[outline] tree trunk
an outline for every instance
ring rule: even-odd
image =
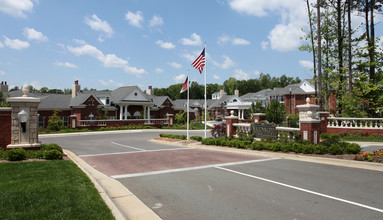
[[[317,26],[318,46],[318,86],[318,98],[319,102],[320,110],[323,110],[322,99],[322,70],[321,53],[321,49],[322,51],[321,44],[321,26],[320,11],[321,1],[319,0],[317,0]]]
[[[351,0],[348,0],[348,21],[348,88],[349,92],[352,92],[352,39],[351,34],[352,36],[351,23]]]
[[[315,92],[315,96],[316,98],[318,93],[317,90],[317,82],[316,65],[316,60],[315,51],[314,38],[312,24],[311,16],[311,12],[309,2],[309,0],[306,0],[308,12],[309,19],[310,31],[310,35],[312,48],[313,56],[313,68],[314,74]]]

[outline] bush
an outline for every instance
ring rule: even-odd
[[[226,123],[222,123],[220,124],[215,124],[211,131],[211,135],[216,138],[223,136],[227,135],[226,134]]]
[[[27,154],[25,150],[21,148],[17,149],[13,149],[6,151],[6,158],[10,161],[18,161],[25,160],[27,158]]]
[[[201,136],[191,136],[190,139],[195,140],[201,142],[202,138]]]
[[[62,152],[58,151],[60,150],[54,149],[49,149],[51,150],[47,150],[43,152],[43,158],[47,160],[57,160],[62,159]]]
[[[63,151],[62,148],[58,145],[54,143],[50,143],[52,144],[42,144],[40,148],[43,151],[56,150],[60,152],[62,155]]]

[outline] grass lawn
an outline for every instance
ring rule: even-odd
[[[110,210],[104,202],[91,181],[72,161],[66,160],[57,160],[53,161],[21,162],[0,163],[0,219],[114,219]]]

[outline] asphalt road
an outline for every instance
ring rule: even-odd
[[[56,143],[78,155],[98,170],[114,177],[122,183],[156,213],[163,219],[309,219],[383,219],[383,191],[380,186],[383,181],[382,172],[274,158],[254,157],[232,153],[219,153],[211,151],[204,151],[146,141],[151,138],[158,137],[159,132],[150,131],[119,134],[97,134],[39,138],[46,143]],[[201,131],[191,135],[202,135]],[[170,133],[170,131],[161,131],[161,133]],[[120,175],[125,171],[127,175]]]

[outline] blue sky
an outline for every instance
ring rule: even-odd
[[[204,77],[190,65],[204,48],[204,42],[207,42],[207,83],[216,83],[221,84],[231,76],[239,80],[257,78],[260,73],[268,73],[272,76],[286,75],[303,79],[312,78],[312,69],[311,54],[299,51],[298,48],[303,42],[299,40],[302,35],[301,28],[307,28],[307,15],[305,2],[301,0],[181,0],[79,0],[0,0],[0,81],[7,81],[11,87],[30,84],[37,88],[45,87],[62,89],[71,87],[75,80],[79,80],[82,88],[113,89],[121,86],[136,85],[145,90],[149,85],[158,88],[162,88],[185,80],[188,68],[190,71],[190,79],[199,83],[204,84]]]

